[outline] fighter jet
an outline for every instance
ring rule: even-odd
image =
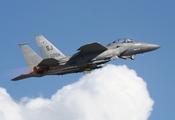
[[[31,77],[41,77],[47,75],[62,75],[71,73],[75,73],[82,72],[85,74],[90,73],[91,70],[100,68],[104,66],[104,64],[112,60],[118,59],[119,58],[126,59],[130,59],[134,60],[136,54],[139,54],[152,51],[157,49],[161,47],[160,46],[155,44],[146,43],[134,41],[135,40],[127,38],[125,39],[120,39],[115,41],[111,43],[106,46],[104,46],[96,42],[82,46],[78,49],[78,52],[72,55],[68,56],[66,56],[51,43],[42,35],[44,34],[39,34],[34,36],[34,39],[35,38],[42,56],[42,58],[33,51],[28,45],[29,43],[18,44],[21,48],[26,62],[29,70],[29,73],[23,74],[11,80],[15,81]]]

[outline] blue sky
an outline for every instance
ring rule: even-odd
[[[14,100],[19,101],[22,97],[27,96],[33,98],[43,95],[43,97],[48,98],[59,89],[66,85],[74,82],[82,76],[82,73],[59,76],[48,76],[41,78],[35,78],[27,79],[23,81],[15,82],[9,81],[24,71],[26,64],[23,58],[22,53],[18,45],[19,43],[30,42],[30,47],[40,54],[35,41],[33,35],[41,33],[45,33],[44,36],[49,40],[66,55],[74,54],[80,46],[93,42],[100,42],[103,46],[119,38],[129,37],[134,39],[137,41],[157,44],[161,46],[161,48],[155,51],[141,55],[137,55],[135,60],[120,60],[120,59],[110,62],[111,64],[118,65],[127,65],[130,69],[134,69],[140,77],[144,79],[147,84],[147,87],[151,97],[155,102],[152,113],[148,120],[162,120],[166,119],[170,120],[174,120],[175,116],[174,114],[175,108],[175,81],[174,70],[175,66],[174,61],[174,55],[175,35],[174,37],[175,25],[174,23],[175,19],[174,8],[175,2],[172,0],[149,0],[145,1],[139,0],[132,1],[128,0],[114,0],[108,1],[102,0],[90,1],[82,1],[78,0],[74,1],[70,0],[64,1],[58,1],[54,0],[50,1],[42,0],[44,1],[37,0],[23,1],[18,0],[14,1],[1,1],[0,8],[1,23],[0,24],[0,38],[1,42],[0,53],[1,54],[0,87],[4,87]]]

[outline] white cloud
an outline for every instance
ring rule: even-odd
[[[125,65],[123,66],[108,65],[103,68],[95,71],[90,74],[84,76],[79,80],[75,83],[66,86],[59,90],[49,99],[39,97],[34,99],[29,98],[25,97],[18,103],[13,100],[4,88],[0,88],[0,120],[53,120],[147,120],[149,116],[153,106],[154,102],[150,97],[145,83],[142,78],[138,77],[135,71],[128,69]]]

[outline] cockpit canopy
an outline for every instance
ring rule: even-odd
[[[117,40],[112,43],[132,43],[136,42],[132,39],[128,38],[121,38]]]
[[[132,39],[128,38],[121,38],[119,39],[115,41],[114,41],[106,46],[108,48],[112,48],[119,47],[121,43],[133,43],[137,42]]]

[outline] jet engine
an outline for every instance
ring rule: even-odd
[[[39,66],[35,66],[33,69],[33,73],[36,74],[43,74],[45,71],[44,67]]]

